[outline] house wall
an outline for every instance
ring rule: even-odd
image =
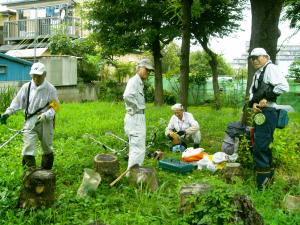
[[[0,81],[26,81],[31,80],[29,73],[31,66],[11,61],[5,58],[0,58],[0,65],[6,67],[6,69],[5,73],[0,73]]]

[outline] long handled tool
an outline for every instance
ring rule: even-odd
[[[17,130],[10,128],[6,126],[7,129],[11,131],[13,131],[16,133],[13,135],[6,141],[2,144],[0,145],[0,149],[7,145],[9,143],[18,135],[25,132],[30,132],[34,127],[30,129],[25,129]]]
[[[115,154],[117,151],[115,149],[111,148],[98,140],[95,139],[95,138],[88,134],[84,134],[83,136],[84,138],[88,138],[92,140],[94,142],[98,144],[104,148],[104,150],[108,150],[107,149],[111,151],[111,152]]]
[[[110,183],[110,187],[114,186],[118,181],[124,177],[127,173],[128,172],[133,168],[136,168],[140,166],[138,164],[134,164],[134,165],[129,168],[128,168],[118,177],[113,181]]]

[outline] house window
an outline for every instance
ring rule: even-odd
[[[7,70],[7,66],[5,65],[0,65],[0,76],[2,74],[6,74]]]

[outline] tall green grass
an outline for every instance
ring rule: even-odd
[[[22,140],[20,135],[8,145],[0,150],[0,224],[54,224],[58,225],[73,224],[88,224],[97,220],[103,220],[107,224],[113,225],[166,224],[177,225],[186,224],[182,215],[178,212],[179,204],[179,191],[183,185],[200,182],[206,182],[212,184],[218,183],[237,192],[249,195],[257,209],[263,216],[266,224],[300,224],[300,215],[285,213],[280,204],[285,194],[293,188],[294,194],[296,184],[291,185],[290,176],[297,178],[299,171],[289,171],[295,169],[299,161],[291,160],[292,169],[279,168],[275,178],[275,184],[263,192],[257,192],[255,188],[253,172],[249,170],[243,181],[238,179],[234,184],[225,185],[219,172],[213,174],[208,171],[202,171],[196,170],[189,174],[184,175],[172,173],[159,169],[157,162],[149,158],[145,158],[145,166],[156,167],[159,184],[159,189],[153,193],[137,189],[129,185],[125,177],[112,188],[106,183],[101,182],[94,197],[78,198],[76,194],[82,180],[84,168],[93,168],[93,157],[99,153],[111,153],[101,146],[84,137],[84,134],[90,134],[96,139],[115,149],[119,150],[123,148],[124,144],[113,137],[105,135],[106,131],[110,130],[122,138],[126,139],[123,128],[124,112],[124,103],[94,102],[85,103],[62,104],[61,109],[57,116],[54,140],[54,145],[56,152],[54,166],[54,171],[57,177],[56,186],[56,202],[52,207],[33,210],[26,210],[16,208],[23,172],[21,165],[21,156]],[[221,150],[221,146],[225,130],[228,122],[239,120],[240,114],[235,109],[225,108],[217,112],[210,107],[190,107],[189,111],[193,114],[200,124],[202,137],[201,146],[209,153],[214,153]],[[169,152],[168,147],[164,134],[164,130],[172,114],[170,106],[157,107],[149,103],[146,110],[147,132],[148,143],[155,131],[158,138],[150,150],[163,149],[165,157],[181,158],[179,154]],[[24,116],[20,113],[9,118],[8,126],[21,129]],[[0,125],[0,145],[13,134],[4,127]],[[295,113],[290,115],[291,124],[300,125],[299,114]],[[127,162],[120,156],[120,162],[121,172],[127,168]],[[276,138],[280,140],[280,132],[287,132],[278,129]],[[40,163],[40,154],[36,161]],[[280,149],[284,149],[283,145]]]

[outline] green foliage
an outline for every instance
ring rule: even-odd
[[[133,63],[125,63],[119,62],[115,62],[114,64],[116,67],[116,76],[118,81],[121,82],[125,77],[129,76],[134,73],[134,68],[132,64]]]
[[[30,210],[16,208],[22,183],[23,171],[21,163],[22,136],[18,136],[0,151],[0,224],[36,225],[42,222],[46,225],[79,224],[88,224],[99,219],[110,225],[130,224],[139,225],[149,224],[153,225],[166,224],[175,225],[186,224],[182,214],[178,213],[179,201],[179,191],[183,185],[199,182],[206,182],[217,187],[205,197],[205,203],[196,207],[212,206],[206,208],[207,212],[217,212],[210,218],[204,218],[210,221],[218,219],[225,221],[230,219],[229,211],[221,211],[229,203],[232,193],[246,193],[252,201],[254,206],[263,217],[265,224],[284,224],[289,225],[300,224],[300,214],[285,213],[280,205],[285,193],[290,192],[297,193],[297,182],[292,184],[285,179],[291,179],[291,173],[298,182],[299,173],[298,165],[299,161],[291,160],[292,167],[285,168],[279,167],[276,171],[274,184],[268,189],[258,193],[255,188],[254,173],[247,174],[242,181],[226,185],[219,174],[203,170],[195,170],[189,174],[183,175],[169,172],[158,168],[158,161],[145,157],[144,166],[155,168],[157,177],[159,181],[159,189],[154,192],[139,190],[129,185],[126,176],[111,188],[108,183],[102,181],[97,189],[95,197],[79,198],[75,196],[82,181],[83,172],[84,168],[94,168],[93,159],[97,153],[112,154],[109,150],[104,148],[93,141],[85,138],[83,134],[90,134],[103,143],[119,151],[124,147],[124,143],[105,134],[109,129],[122,138],[127,139],[123,129],[125,110],[123,102],[87,102],[62,104],[61,109],[56,117],[56,126],[54,136],[55,159],[53,171],[56,175],[56,194],[55,204],[49,208],[34,209]],[[233,109],[223,108],[219,111],[213,110],[209,107],[197,107],[193,106],[188,108],[200,125],[202,137],[201,146],[210,154],[220,151],[225,129],[229,121],[237,120],[238,116],[233,114]],[[164,158],[181,158],[180,154],[170,153],[168,146],[170,142],[164,135],[164,131],[170,118],[173,114],[169,106],[158,107],[147,103],[146,113],[147,133],[147,145],[151,145],[148,150],[153,151],[159,148],[164,151]],[[17,129],[22,127],[24,120],[22,113],[18,113],[8,119],[8,126]],[[0,125],[0,145],[15,133]],[[299,113],[290,114],[290,122],[300,126]],[[118,155],[121,173],[127,169],[127,161]],[[41,155],[40,146],[38,146],[37,162],[40,166]],[[154,132],[158,133],[154,144],[150,144]],[[194,208],[199,214],[204,212],[204,208]],[[221,202],[219,206],[213,206],[213,202]],[[280,139],[282,135],[278,134],[274,139]],[[233,209],[233,205],[229,205],[229,210]],[[288,149],[293,152],[293,147]],[[291,172],[290,168],[294,168]]]
[[[96,82],[96,91],[98,99],[104,101],[121,101],[123,100],[123,96],[124,88],[125,88],[123,84],[113,80],[108,79],[110,80],[104,80],[100,82]]]
[[[289,67],[289,75],[293,77],[296,77],[294,78],[298,81],[300,81],[300,60],[296,60],[298,61],[294,61]]]
[[[274,135],[274,140],[271,146],[272,150],[273,158],[273,163],[275,167],[281,167],[282,169],[289,170],[299,170],[300,167],[297,168],[292,162],[298,162],[300,161],[299,148],[299,140],[300,132],[299,127],[292,123],[285,128],[283,129],[276,129]]]
[[[165,74],[165,73],[170,74],[178,74],[180,73],[179,68],[180,64],[180,60],[179,56],[180,52],[180,47],[178,46],[173,42],[170,43],[170,44],[165,47],[162,51],[162,57],[163,55],[162,62],[162,73]]]
[[[232,224],[234,220],[234,215],[236,210],[234,202],[235,191],[223,185],[221,186],[215,186],[209,191],[191,197],[187,200],[189,204],[193,205],[192,212],[186,217],[185,222],[192,225],[202,224],[207,225],[214,224],[218,225],[227,224]]]
[[[238,153],[239,155],[238,162],[241,163],[241,164],[243,168],[252,169],[254,164],[253,164],[254,162],[253,161],[252,148],[250,140],[245,136],[243,136],[240,140],[239,144]]]
[[[6,110],[6,109],[10,104],[16,93],[16,89],[13,87],[7,86],[9,87],[1,87],[0,90],[0,113]]]
[[[289,20],[290,22],[290,26],[291,28],[295,28],[299,29],[300,27],[300,2],[297,0],[286,0],[284,1],[285,7],[285,13],[284,18]]]

